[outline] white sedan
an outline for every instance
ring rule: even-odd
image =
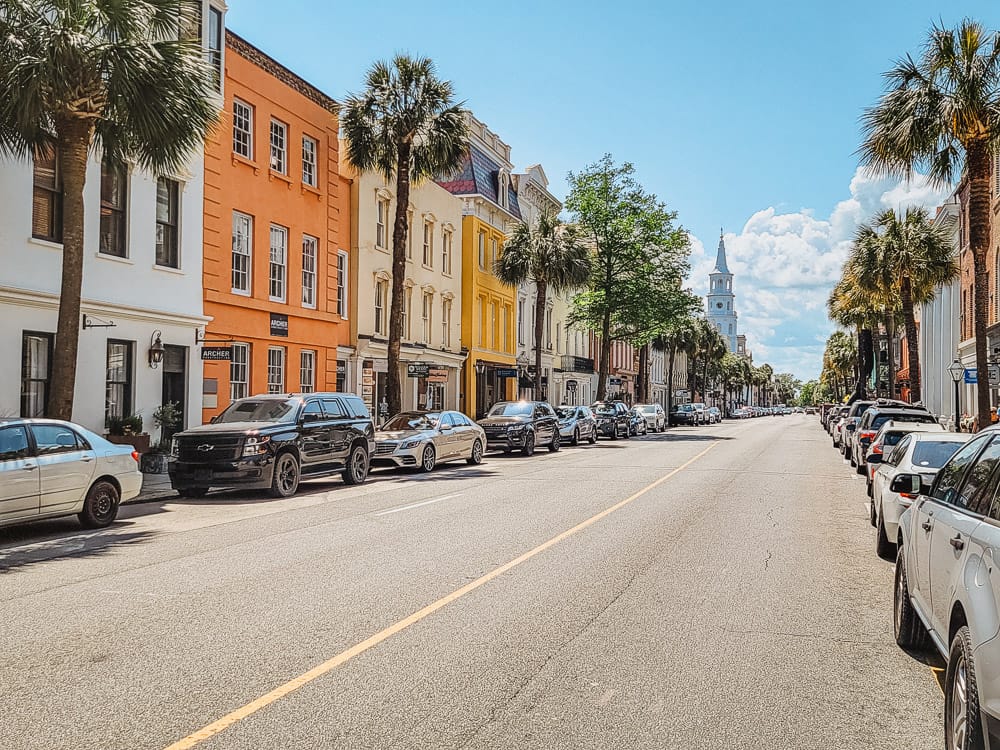
[[[138,468],[138,455],[131,446],[118,446],[74,423],[44,419],[0,419],[0,526],[58,516],[77,514],[82,525],[88,528],[101,528],[110,525],[116,518],[119,504],[138,495],[142,485],[142,475]]]
[[[439,463],[463,459],[473,466],[481,463],[486,444],[486,438],[483,428],[458,411],[425,412],[411,411],[399,413],[382,426],[375,436],[375,451],[372,457],[372,466],[387,465],[401,467],[413,467],[425,472],[430,471]]]

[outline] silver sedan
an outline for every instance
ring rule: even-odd
[[[471,465],[481,464],[486,442],[485,434],[482,428],[460,412],[454,411],[426,412],[411,411],[400,413],[393,417],[375,433],[375,451],[372,457],[372,466],[413,467],[425,472],[431,471],[437,464],[464,459]]]
[[[592,444],[596,442],[598,433],[596,420],[590,409],[585,406],[564,406],[555,409],[559,422],[560,435],[563,440],[567,441],[572,445],[577,445],[584,439]]]

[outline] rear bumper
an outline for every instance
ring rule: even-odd
[[[120,502],[125,502],[138,496],[141,491],[143,480],[143,474],[137,470],[115,476],[121,488],[120,497]]]
[[[177,490],[190,489],[200,489],[216,487],[234,487],[248,489],[259,489],[271,487],[274,460],[269,456],[258,456],[231,462],[199,463],[183,462],[175,460],[170,462],[168,469],[172,487]]]

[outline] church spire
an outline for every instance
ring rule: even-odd
[[[716,264],[713,272],[720,273],[729,274],[730,272],[727,265],[726,256],[726,250],[724,242],[722,230],[720,228],[720,239],[718,247]]]

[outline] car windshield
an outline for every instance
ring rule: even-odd
[[[532,416],[533,412],[533,405],[529,402],[502,402],[494,405],[490,410],[488,414],[489,417],[508,416]]]
[[[568,419],[574,416],[576,411],[574,407],[559,407],[555,409],[557,416],[561,419]]]
[[[426,430],[435,428],[440,418],[440,413],[403,412],[395,416],[383,425],[382,430]]]
[[[940,469],[964,443],[953,441],[919,441],[915,445],[911,462],[915,466],[924,468]]]
[[[688,404],[680,405],[675,408],[675,411],[682,412],[689,412],[693,410],[692,406]]]
[[[656,411],[656,407],[653,405],[644,405],[637,408],[644,413],[649,414],[654,414]]]
[[[928,413],[916,412],[911,414],[891,414],[877,416],[873,419],[871,427],[877,429],[890,420],[895,422],[918,423],[935,423],[936,421],[934,417]]]
[[[606,415],[612,415],[616,414],[615,407],[611,404],[596,404],[593,408],[597,414]]]
[[[297,398],[283,399],[247,399],[236,401],[216,418],[215,423],[256,422],[293,422],[296,417],[301,400]]]

